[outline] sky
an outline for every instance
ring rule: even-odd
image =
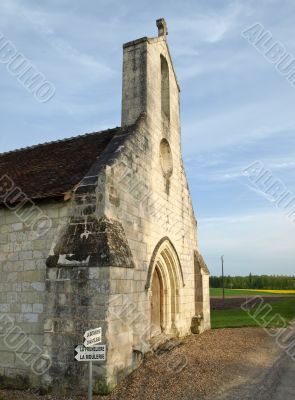
[[[168,25],[168,40],[181,90],[181,108],[183,156],[198,224],[199,247],[213,276],[221,273],[220,255],[224,255],[226,274],[237,275],[260,274],[294,274],[295,246],[295,224],[290,217],[256,186],[242,171],[257,160],[295,197],[294,171],[295,167],[295,88],[262,53],[241,34],[248,28],[258,23],[295,58],[295,2],[291,0],[230,1],[204,0],[175,1],[107,0],[54,0],[39,2],[31,0],[0,0],[0,32],[23,56],[55,86],[55,95],[47,102],[39,102],[8,70],[5,63],[0,63],[0,109],[1,123],[0,152],[114,127],[120,125],[121,101],[122,44],[143,36],[157,37],[156,19],[164,16]]]

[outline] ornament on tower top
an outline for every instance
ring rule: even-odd
[[[161,18],[156,21],[156,22],[158,29],[158,34],[159,38],[161,36],[167,37],[165,36],[168,35],[168,31],[166,22],[164,18]]]

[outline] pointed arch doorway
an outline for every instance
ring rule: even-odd
[[[150,333],[152,338],[162,333],[169,334],[174,334],[178,332],[177,323],[181,304],[180,300],[181,294],[181,290],[184,285],[182,272],[178,256],[174,247],[168,238],[163,238],[158,244],[155,249],[150,263],[147,280],[146,288],[149,292],[150,304],[150,318],[151,326]]]
[[[163,313],[163,291],[162,284],[159,272],[157,267],[156,267],[153,274],[151,289],[151,336],[153,337],[158,335],[162,333],[163,319],[162,321]]]

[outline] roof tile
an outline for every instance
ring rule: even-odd
[[[112,139],[117,133],[121,133],[125,129],[119,128],[115,128],[104,131],[91,133],[71,138],[38,145],[5,153],[0,154],[0,177],[6,175],[13,180],[14,184],[21,189],[28,198],[33,199],[38,199],[61,196],[75,187],[87,173],[96,160],[101,155]]]

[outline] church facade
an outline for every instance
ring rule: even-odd
[[[158,36],[154,38],[145,37],[125,44],[123,48],[123,86],[121,127],[0,154],[0,275],[0,382],[15,385],[41,387],[61,392],[87,386],[87,364],[74,360],[74,348],[82,343],[84,331],[102,326],[102,341],[107,347],[107,362],[94,363],[94,383],[96,392],[107,392],[139,365],[144,355],[170,338],[199,333],[210,328],[209,272],[198,248],[197,227],[181,154],[179,86],[167,42],[167,29],[165,20],[157,20]]]

